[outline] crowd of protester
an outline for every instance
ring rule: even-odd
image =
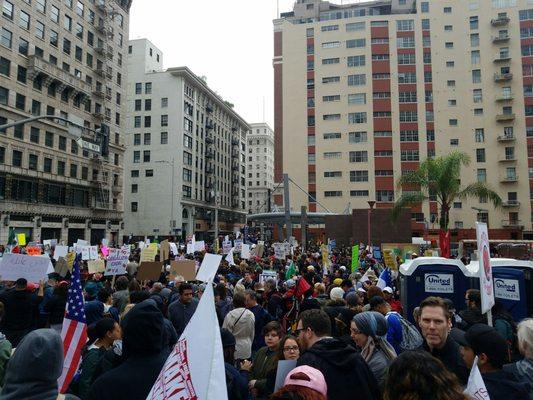
[[[398,400],[425,399],[448,400],[469,399],[464,392],[475,357],[491,400],[533,400],[533,318],[516,322],[498,302],[493,310],[491,326],[481,312],[480,293],[472,288],[465,293],[465,305],[455,305],[448,299],[428,296],[411,315],[406,315],[399,300],[399,289],[394,279],[387,288],[377,285],[382,265],[363,250],[354,271],[351,267],[351,249],[332,250],[327,267],[318,248],[295,252],[284,260],[276,259],[268,246],[261,257],[243,260],[236,256],[233,263],[222,261],[214,283],[215,306],[220,328],[226,372],[227,391],[229,400],[269,399],[316,400],[373,399]],[[202,282],[186,282],[180,275],[171,280],[168,272],[162,272],[159,281],[140,282],[135,278],[139,265],[139,251],[133,251],[126,269],[128,274],[113,279],[81,269],[89,340],[83,350],[81,363],[66,395],[58,397],[57,380],[61,373],[63,360],[60,334],[70,279],[52,272],[47,282],[34,285],[21,278],[15,282],[1,282],[0,295],[0,399],[145,399],[169,354],[196,310],[205,288]],[[281,388],[275,387],[278,365],[281,360],[294,360],[297,367],[289,372]],[[181,253],[169,257],[202,259],[203,253],[188,255]],[[265,270],[276,271],[276,277],[262,275]]]

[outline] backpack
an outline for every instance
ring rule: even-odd
[[[414,350],[420,348],[423,344],[423,338],[421,334],[413,324],[398,313],[396,312],[390,312],[386,315],[395,314],[399,318],[402,329],[402,340],[400,346],[401,351]]]

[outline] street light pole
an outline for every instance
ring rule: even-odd
[[[368,201],[369,208],[368,211],[367,230],[367,245],[370,246],[371,244],[371,214],[373,209],[376,202],[374,201]]]

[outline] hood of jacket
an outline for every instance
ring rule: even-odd
[[[338,339],[334,338],[325,338],[317,342],[307,350],[309,352],[315,355],[316,357],[321,358],[337,368],[348,369],[353,368],[357,363],[356,357],[358,353],[355,349]]]
[[[63,366],[63,344],[60,335],[52,329],[38,329],[25,336],[16,349],[8,364],[5,377],[5,384],[0,395],[1,400],[56,400],[58,393],[58,379],[61,375]]]
[[[490,397],[496,399],[500,398],[517,399],[515,400],[524,399],[528,399],[529,393],[529,384],[524,381],[518,381],[516,377],[511,373],[505,370],[501,370],[488,373],[483,373],[482,376],[488,391]]]
[[[155,354],[161,352],[163,347],[164,325],[164,319],[163,315],[153,300],[148,299],[136,305],[127,313],[122,322],[123,338],[123,355],[125,359],[132,356],[142,356]]]

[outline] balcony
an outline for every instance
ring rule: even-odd
[[[495,27],[507,25],[510,21],[510,18],[505,16],[506,17],[502,16],[491,20],[491,25]]]
[[[105,49],[103,45],[101,46],[96,46],[95,48],[95,52],[100,55],[103,55],[105,51]]]
[[[206,138],[205,136],[206,143],[211,144],[215,143],[214,142],[214,140],[213,135],[209,134],[206,134]]]
[[[515,140],[516,139],[513,134],[508,134],[506,135],[501,135],[497,137],[497,141],[500,142],[510,142]]]
[[[205,170],[205,173],[209,175],[214,173],[214,167],[212,166],[207,166]]]
[[[496,99],[497,102],[501,102],[512,101],[514,98],[515,97],[511,94],[503,94],[496,98]]]
[[[74,95],[81,95],[82,97],[89,98],[91,93],[91,85],[66,71],[34,55],[28,57],[27,71],[29,79],[33,79],[38,76],[41,75],[50,82],[56,81],[65,88],[70,88]]]
[[[107,74],[106,73],[105,70],[101,67],[97,67],[93,69],[95,70],[94,71],[98,76],[103,77]]]
[[[507,62],[511,60],[511,58],[510,54],[499,54],[497,55],[496,55],[493,61],[494,63],[498,63]]]
[[[496,116],[496,120],[499,122],[513,121],[515,119],[515,115],[514,113],[510,113],[508,114],[497,114]]]
[[[502,43],[506,42],[510,40],[510,36],[507,34],[505,35],[501,35],[492,37],[492,42],[495,43]]]
[[[232,202],[232,208],[240,208],[240,201],[238,199],[234,199]]]
[[[92,91],[93,96],[99,98],[103,98],[105,96],[104,92],[100,89],[96,89]]]
[[[237,149],[233,149],[231,153],[232,157],[239,157],[240,151]]]
[[[205,188],[208,189],[208,190],[213,188],[213,184],[210,182],[205,182]]]
[[[497,82],[502,82],[509,81],[513,79],[513,74],[511,73],[495,73],[494,76],[494,81]]]
[[[238,184],[239,182],[239,178],[235,176],[233,177],[231,182],[234,184]]]
[[[516,159],[515,155],[506,155],[500,158],[499,157],[499,162],[515,162],[516,160]]]
[[[232,166],[232,170],[235,171],[239,171],[239,163],[233,163]]]
[[[205,127],[206,127],[207,130],[211,130],[215,127],[214,126],[212,122],[207,122]]]
[[[215,158],[214,157],[214,151],[210,150],[206,151],[205,157],[209,159]]]
[[[510,208],[511,207],[518,207],[520,206],[520,202],[517,200],[507,200],[502,202],[502,207]]]
[[[214,109],[212,104],[208,103],[206,106],[206,110],[208,113],[212,113]]]
[[[96,119],[100,120],[100,121],[104,120],[105,116],[103,112],[101,111],[96,111],[92,113],[92,116]]]
[[[231,144],[234,146],[239,146],[240,144],[240,140],[237,138],[232,138],[231,140]]]
[[[502,220],[501,223],[503,228],[521,229],[525,228],[524,227],[521,222],[521,220],[517,220],[511,219],[513,220]]]
[[[232,196],[238,196],[239,194],[239,187],[234,187],[236,186],[232,187],[232,191],[231,192]]]
[[[516,183],[518,180],[518,176],[514,175],[515,176],[505,176],[500,179],[500,182],[503,183]]]
[[[238,128],[237,130],[237,127],[232,127],[231,129],[233,133],[237,132]]]

